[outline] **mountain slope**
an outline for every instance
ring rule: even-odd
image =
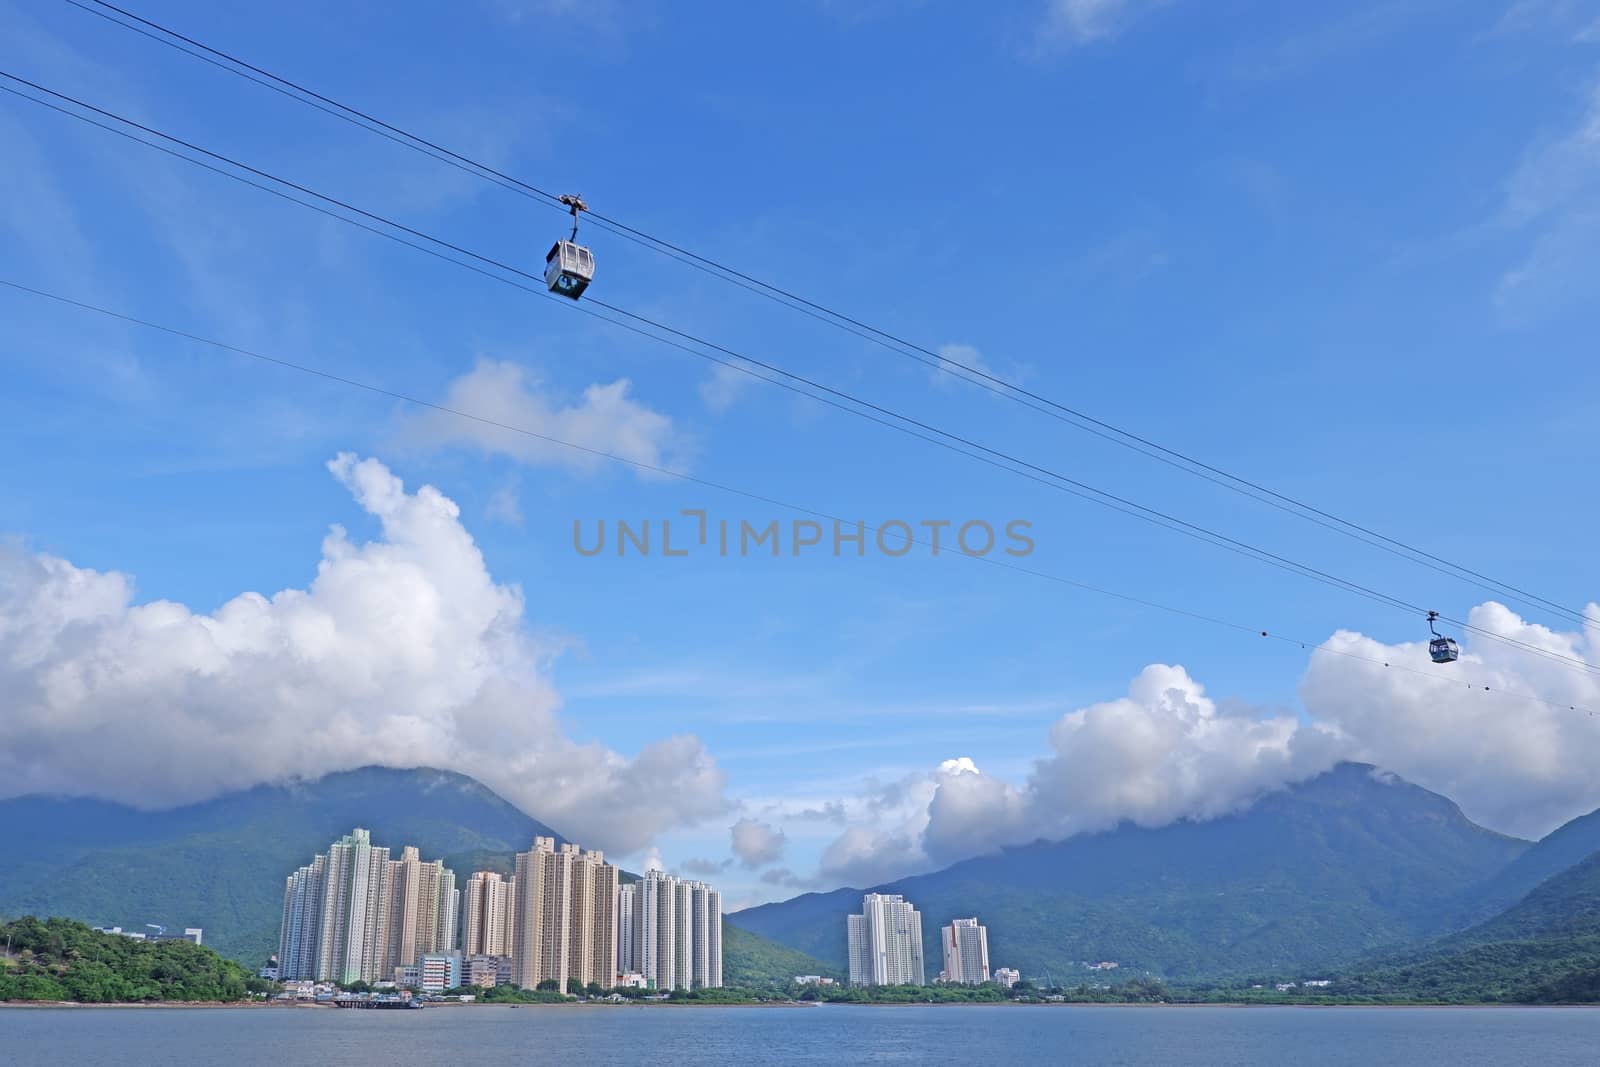
[[[1465,927],[1482,922],[1509,908],[1540,884],[1580,863],[1600,850],[1600,810],[1571,820],[1540,840],[1500,872],[1463,893],[1457,904],[1458,925]]]
[[[1339,992],[1409,996],[1423,999],[1526,1002],[1600,1002],[1600,851],[1547,880],[1502,914],[1388,965],[1364,969],[1339,980]]]
[[[275,949],[285,876],[355,826],[369,827],[376,842],[396,850],[407,844],[417,845],[426,859],[453,854],[504,853],[528,847],[534,835],[557,835],[472,779],[433,769],[399,770],[371,767],[284,786],[263,786],[170,811],[146,812],[98,801],[28,797],[0,802],[0,851],[9,861],[0,867],[0,914],[57,915],[140,930],[147,923],[204,927],[208,946],[250,963]]]
[[[874,888],[903,894],[921,909],[928,976],[940,970],[939,928],[953,917],[976,915],[989,926],[990,963],[1055,976],[1083,975],[1083,964],[1103,960],[1172,977],[1209,977],[1337,963],[1390,944],[1440,932],[1440,901],[1496,874],[1530,846],[1526,842],[1493,833],[1473,824],[1447,799],[1361,764],[1344,764],[1317,778],[1266,796],[1242,813],[1204,822],[1183,822],[1152,830],[1129,826],[1055,843],[1038,843],[959,863],[947,869]],[[839,890],[734,913],[732,922],[833,964],[845,964],[845,915],[860,908],[860,890]]]
[[[803,953],[776,943],[735,925],[723,918],[724,983],[729,986],[745,988],[785,987],[798,975],[819,975],[843,979],[843,972]]]

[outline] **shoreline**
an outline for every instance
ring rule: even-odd
[[[1141,1003],[1095,1002],[1028,1004],[1009,1002],[850,1002],[840,1003],[783,1001],[763,1002],[676,1002],[612,1004],[608,1003],[467,1003],[451,1002],[429,1003],[428,1008],[482,1009],[493,1008],[550,1009],[651,1008],[655,1007],[694,1008],[959,1008],[1004,1007],[1064,1009],[1099,1008],[1132,1009],[1192,1009],[1196,1008],[1337,1010],[1342,1009],[1600,1009],[1600,1004],[1576,1003],[1540,1004],[1500,1003],[1389,1003],[1353,1004],[1214,1002]],[[0,1009],[150,1009],[163,1010],[186,1009],[212,1010],[227,1009],[264,1010],[339,1010],[331,1003],[299,1002],[198,1002],[166,1001],[144,1002],[0,1001]]]

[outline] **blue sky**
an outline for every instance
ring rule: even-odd
[[[283,4],[266,13],[150,0],[138,12],[638,227],[1012,379],[1039,393],[1568,605],[1588,604],[1600,582],[1591,539],[1600,285],[1600,7],[1583,3],[1395,0],[1342,6],[1070,0],[977,8],[919,2],[673,5],[497,0],[442,10]],[[0,290],[0,528],[14,557],[130,576],[136,603],[170,600],[203,618],[240,594],[308,588],[334,523],[357,545],[390,536],[326,465],[348,451],[452,500],[496,587],[517,586],[531,695],[602,777],[671,735],[697,739],[695,782],[626,777],[617,788],[707,791],[642,834],[619,831],[591,811],[569,817],[629,857],[715,872],[733,903],[907,870],[972,850],[927,841],[930,797],[952,776],[1005,794],[970,823],[1003,836],[1208,813],[1326,760],[1334,748],[1284,740],[1298,728],[1449,792],[1478,817],[1529,834],[1600,801],[1572,754],[1600,750],[1593,724],[1541,719],[1549,710],[1482,700],[1485,734],[1456,728],[1469,697],[1395,688],[1298,650],[957,558],[580,558],[572,524],[671,517],[686,507],[765,525],[783,509],[517,442],[330,383]],[[9,96],[0,98],[0,276],[438,402],[455,400],[725,484],[854,519],[1030,521],[1037,569],[1315,642],[1345,629],[1396,647],[1426,632],[1420,619],[1238,558],[839,413],[295,207]],[[1459,618],[1490,596],[1177,473],[603,233],[585,229],[599,262],[593,295],[1111,490]],[[534,271],[563,216],[239,80],[62,3],[0,3],[0,67]],[[62,696],[46,666],[82,678],[157,736],[186,736],[219,712],[179,684],[122,691],[55,627],[45,656],[12,634],[11,667],[41,694],[9,742],[36,785],[159,800],[145,769],[89,770],[60,753],[122,737]],[[1063,716],[1123,698],[1149,664],[1183,665],[1181,730],[1139,774],[1193,787],[1128,797],[1082,769],[1099,749],[1062,750]],[[1579,700],[1590,685],[1498,654],[1478,667],[1528,694]],[[229,780],[339,764],[350,749],[254,765],[249,733],[227,733]],[[1289,731],[1226,743],[1294,751],[1263,768],[1233,749],[1214,773],[1212,715]],[[1495,775],[1504,729],[1546,744]],[[537,815],[552,810],[531,771],[508,792]],[[1042,785],[1052,752],[1081,786],[1057,797]],[[447,694],[428,712],[455,723],[466,704]],[[1054,805],[1045,824],[1011,809]],[[1579,657],[1587,644],[1538,633]]]

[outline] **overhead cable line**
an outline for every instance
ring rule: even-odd
[[[588,216],[603,229],[880,346],[1106,440],[1281,511],[1514,602],[1552,612],[1585,625],[1591,622],[1583,611],[1568,607],[1203,461],[944,354],[595,211]],[[555,194],[375,116],[105,0],[65,0],[72,6],[386,139],[504,188],[564,211]]]
[[[827,403],[857,416],[1119,512],[1410,614],[1426,614],[1420,606],[1106,491],[835,388],[617,306],[594,299],[585,301],[639,325],[631,326],[562,299],[560,303],[653,340]],[[549,295],[495,271],[542,284],[539,276],[301,185],[0,69],[1,77],[317,200],[479,262],[479,267],[284,193],[55,104],[3,86],[1,91],[156,149],[176,158],[474,271],[539,296]],[[1439,618],[1462,629],[1592,673],[1600,673],[1600,666],[1475,626],[1441,614]],[[750,370],[745,363],[788,380],[784,383]],[[692,346],[701,346],[741,362],[734,364]],[[840,404],[818,393],[838,398]]]
[[[882,528],[859,520],[853,521],[821,509],[789,502],[769,494],[748,490],[671,468],[569,441],[518,425],[420,398],[404,392],[300,362],[263,353],[1,277],[0,286],[69,307],[192,342],[467,421],[527,437],[594,457],[811,517],[862,528],[877,535]],[[934,553],[943,558],[957,556],[1115,600],[1300,648],[1314,654],[1330,654],[1415,675],[1442,685],[1495,694],[1542,705],[1556,710],[1581,711],[1593,718],[1598,711],[1575,703],[1552,701],[1527,692],[1492,687],[1332,647],[1330,643],[1310,641],[1121,592],[994,557],[963,552]],[[907,543],[933,548],[934,543],[908,534]]]

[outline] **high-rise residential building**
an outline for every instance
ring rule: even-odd
[[[626,945],[619,944],[619,961],[625,972],[642,974],[650,987],[658,989],[720,987],[722,983],[722,961],[720,893],[706,883],[682,881],[659,870],[651,870],[639,881],[618,890],[618,916],[627,915],[626,925],[619,920],[619,940],[623,924],[627,927]]]
[[[403,848],[401,859],[391,861],[391,899],[389,908],[393,963],[397,967],[413,964],[421,955],[449,951],[455,947],[457,894],[454,873],[443,866],[442,860],[423,863],[415,846]]]
[[[311,864],[300,868],[286,879],[278,957],[278,976],[280,980],[312,980],[316,978],[319,959],[318,945],[325,877],[325,856],[317,855]]]
[[[920,913],[900,895],[866,894],[863,900],[863,913],[847,917],[847,934],[851,985],[924,985],[925,977]]]
[[[1005,988],[1009,989],[1016,985],[1021,979],[1020,972],[1013,968],[1002,967],[994,970],[993,975],[994,981]]]
[[[642,972],[634,960],[635,914],[639,894],[635,883],[619,886],[616,900],[618,973],[622,975]]]
[[[974,918],[953,919],[951,925],[942,928],[942,938],[945,981],[954,984],[977,985],[990,980],[986,929]]]
[[[722,934],[720,894],[714,887],[702,882],[693,882],[692,887],[692,963],[692,988],[720,988],[722,984]]]
[[[391,860],[389,850],[372,844],[368,831],[358,828],[286,879],[279,948],[280,979],[349,982],[390,980],[396,966],[413,963],[419,953],[452,947],[455,909],[454,874],[439,861],[424,864],[413,847],[405,849],[400,860]]]
[[[387,959],[390,942],[388,934],[389,874],[389,849],[372,845],[368,830],[358,828],[331,846],[325,864],[325,884],[319,935],[317,980],[348,983],[358,981],[374,982],[389,979],[392,966]]]
[[[618,974],[617,896],[619,872],[599,851],[586,851],[571,843],[558,846],[553,838],[536,836],[533,849],[517,855],[516,865],[518,890],[515,906],[518,950],[515,955],[514,980],[527,989],[552,980],[563,991],[571,980],[611,988]]]
[[[516,938],[515,905],[516,879],[506,880],[497,872],[477,871],[468,878],[462,898],[462,934],[461,949],[464,955],[509,956],[513,954]]]

